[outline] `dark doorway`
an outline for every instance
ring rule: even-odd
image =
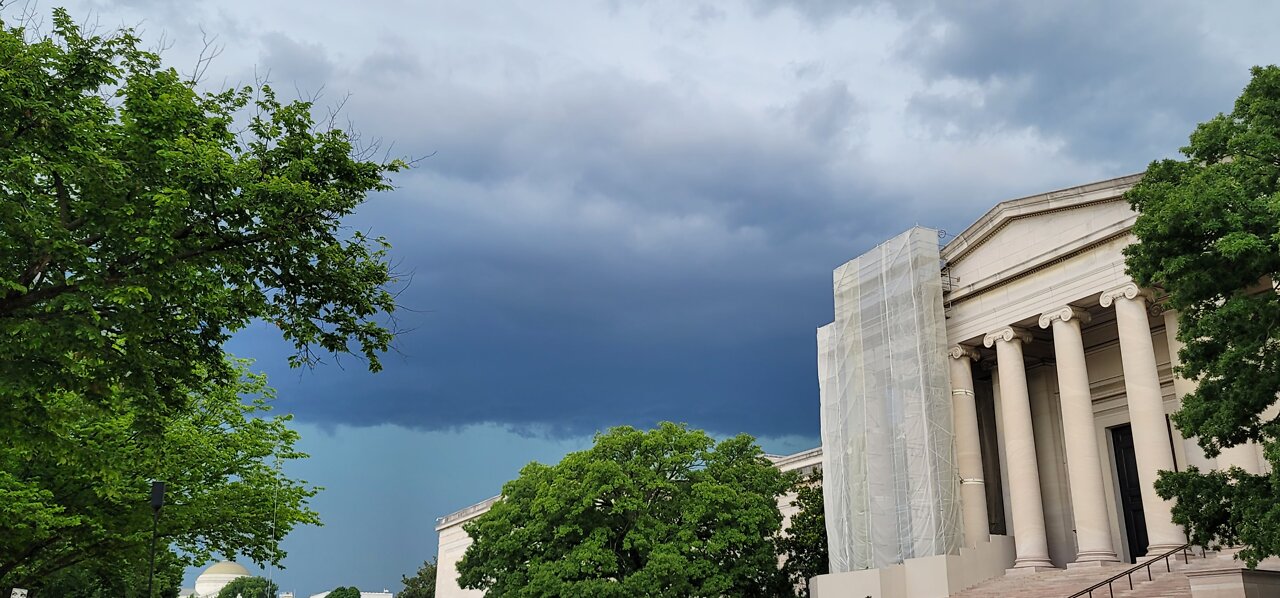
[[[1141,486],[1138,475],[1131,425],[1126,424],[1110,428],[1115,457],[1117,479],[1118,479],[1122,514],[1126,532],[1131,562],[1136,562],[1137,558],[1146,554],[1148,545],[1148,537],[1146,528],[1141,495]]]
[[[996,430],[996,413],[990,378],[975,385],[975,401],[977,410],[980,444],[988,514],[989,530],[990,534],[1007,535],[1007,528],[1002,487],[1003,485],[1000,464]]]

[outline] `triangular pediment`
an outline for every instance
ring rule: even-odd
[[[964,293],[1042,267],[1084,248],[1128,233],[1136,216],[1122,195],[1141,178],[1139,174],[1048,193],[1002,202],[948,243],[942,250],[953,292]]]

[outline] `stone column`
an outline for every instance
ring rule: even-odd
[[[1080,324],[1090,321],[1088,313],[1071,306],[1064,306],[1044,313],[1038,320],[1042,329],[1052,326],[1065,447],[1078,552],[1073,565],[1097,565],[1118,562],[1112,543],[1090,389]]]
[[[984,346],[996,348],[1002,404],[1002,418],[1004,429],[1012,521],[1014,530],[1016,555],[1014,568],[1034,571],[1054,567],[1049,557],[1032,422],[1022,345],[1030,340],[1030,335],[1020,329],[1006,327],[984,336]]]
[[[1154,485],[1159,471],[1175,469],[1148,317],[1145,294],[1132,282],[1101,294],[1100,303],[1104,308],[1114,304],[1121,352],[1123,374],[1149,543],[1148,555],[1181,546],[1187,540],[1181,529],[1171,519],[1171,504],[1156,495]]]
[[[1177,368],[1179,364],[1179,352],[1184,345],[1177,337],[1178,329],[1178,312],[1166,309],[1162,314],[1165,326],[1166,336],[1170,357],[1170,365],[1173,370],[1173,383],[1176,397],[1181,401],[1183,397],[1195,390],[1196,382],[1187,379],[1177,374]],[[1195,438],[1185,438],[1183,442],[1184,451],[1189,465],[1194,466],[1203,471],[1208,471],[1217,467],[1216,461],[1206,456]]]
[[[985,485],[971,365],[979,356],[972,348],[956,345],[949,350],[955,436],[955,449],[958,471],[961,481],[961,498],[962,502],[965,546],[972,546],[989,541],[989,526]]]

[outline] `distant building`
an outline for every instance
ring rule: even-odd
[[[194,589],[183,588],[178,595],[182,598],[207,598],[216,597],[221,590],[234,579],[251,576],[250,572],[244,567],[234,562],[228,561],[223,561],[210,566],[196,578]]]
[[[380,592],[369,592],[361,591],[360,594],[361,598],[393,598],[393,594],[385,589]],[[331,591],[327,591],[311,595],[310,598],[325,598],[329,595]],[[290,598],[293,596],[290,593]]]

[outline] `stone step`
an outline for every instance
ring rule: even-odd
[[[1065,597],[1126,570],[1133,565],[1123,564],[1103,567],[1057,570],[1025,575],[1009,575],[988,581],[952,595],[959,598],[993,597],[998,598],[1028,596],[1039,598]],[[1092,595],[1097,598],[1189,598],[1191,594],[1187,571],[1222,567],[1222,560],[1211,554],[1208,559],[1193,555],[1184,562],[1181,556],[1175,563],[1171,560],[1167,568],[1162,560],[1151,565],[1149,581],[1146,568],[1133,572],[1133,588],[1129,589],[1129,581],[1125,578],[1117,579],[1110,592],[1105,586]]]

